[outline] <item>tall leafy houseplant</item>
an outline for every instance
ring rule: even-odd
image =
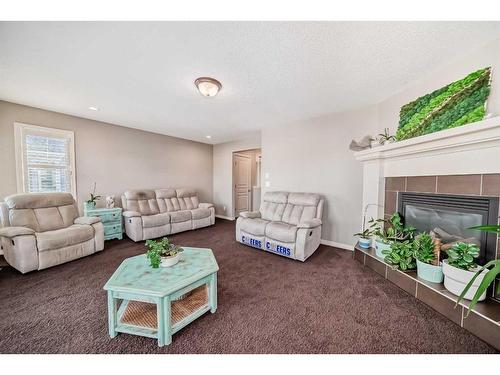
[[[477,278],[484,274],[483,280],[479,284],[468,307],[467,317],[472,310],[473,310],[480,298],[486,291],[500,273],[500,259],[490,261],[478,269],[475,274],[458,297],[457,304],[461,301],[470,290]],[[500,234],[500,225],[488,225],[484,226],[477,226],[468,229],[472,229],[490,232],[497,234]],[[500,281],[496,286],[496,293],[500,293]],[[486,274],[483,273],[487,270]]]
[[[432,237],[427,233],[422,233],[415,238],[414,247],[414,256],[416,259],[418,277],[431,282],[440,283],[443,281],[443,276],[442,267],[439,261],[439,253],[436,252],[436,246]]]
[[[388,220],[380,219],[370,219],[370,229],[376,237],[376,254],[380,257],[384,257],[384,251],[390,249],[392,243],[396,241],[404,241],[413,238],[413,234],[416,228],[408,227],[404,227],[400,215],[396,211]]]

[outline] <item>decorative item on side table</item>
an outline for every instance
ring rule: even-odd
[[[96,208],[88,209],[85,206],[84,211],[84,215],[91,217],[100,217],[104,227],[104,239],[107,240],[113,239],[117,239],[121,240],[123,237],[122,210],[123,209],[119,207],[115,208]]]
[[[96,195],[96,184],[95,182],[93,188],[92,192],[91,192],[88,200],[84,202],[84,210],[91,210],[95,208],[96,207],[96,203],[101,197],[100,195]]]
[[[115,208],[115,196],[113,195],[108,195],[110,196],[106,196],[106,208],[110,209],[111,208]]]
[[[191,248],[186,247],[180,264],[173,267],[164,267],[152,268],[147,255],[143,254],[125,259],[107,282],[104,287],[108,294],[108,318],[109,334],[112,339],[120,332],[158,339],[158,346],[170,345],[172,339],[172,335],[208,311],[215,314],[217,307],[217,276],[218,266],[211,249]],[[198,329],[202,330],[204,326],[200,325]]]
[[[473,260],[479,256],[479,248],[474,244],[465,243],[461,242],[456,244],[447,251],[448,259],[443,260],[444,285],[447,290],[455,295],[460,296],[470,281],[475,277],[476,273],[480,268]],[[486,272],[479,274],[469,288],[469,290],[462,297],[469,300],[473,299],[481,284]],[[481,301],[486,298],[486,289],[476,300]]]
[[[442,266],[440,262],[440,249],[441,243],[439,239],[432,238],[430,234],[424,232],[420,234],[415,238],[414,247],[417,270],[418,277],[424,280],[435,283],[439,283],[443,282],[443,276]]]
[[[148,249],[147,253],[146,253],[149,260],[152,268],[165,267],[169,267],[173,266],[179,262],[183,249],[177,245],[171,244],[167,237],[162,238],[164,239],[158,240],[147,240],[145,245]]]

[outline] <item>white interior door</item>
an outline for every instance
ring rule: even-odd
[[[251,157],[249,156],[238,154],[234,154],[233,182],[234,196],[235,217],[239,216],[240,212],[251,211]]]

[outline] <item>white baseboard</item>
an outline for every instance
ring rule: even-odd
[[[216,214],[215,217],[227,220],[234,221],[235,219],[236,218],[232,217],[221,215]]]
[[[321,239],[321,244],[323,244],[329,246],[347,250],[354,251],[354,247],[355,246],[351,245],[340,243],[333,241]]]

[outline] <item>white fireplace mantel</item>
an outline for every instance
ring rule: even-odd
[[[500,173],[500,116],[455,128],[445,130],[434,133],[357,152],[354,154],[356,159],[363,163],[363,207],[369,204],[376,204],[368,209],[368,216],[382,217],[385,191],[385,177],[447,175]]]

